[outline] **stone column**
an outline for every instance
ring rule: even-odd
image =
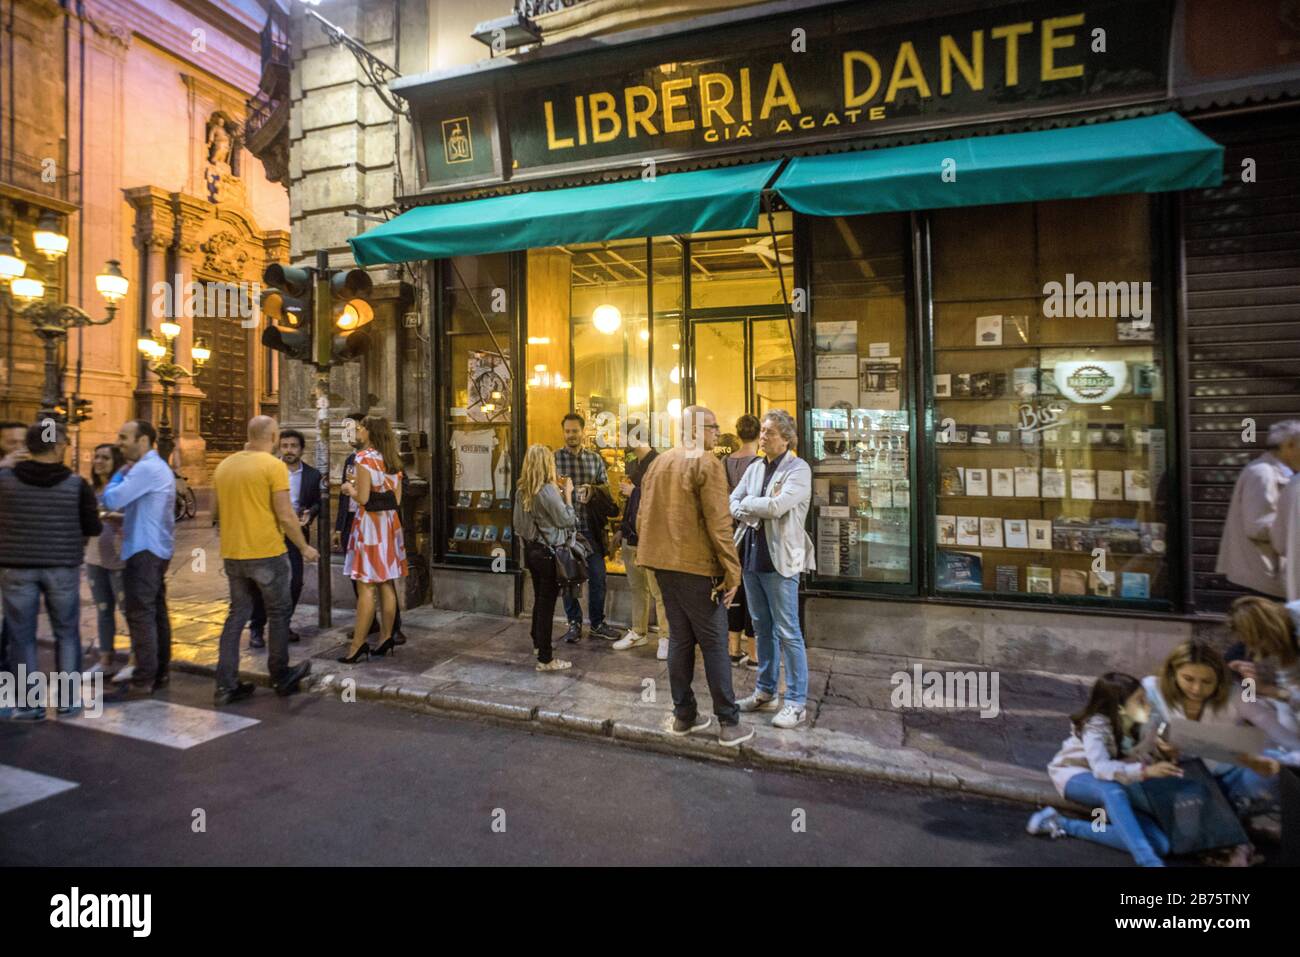
[[[212,206],[202,200],[179,193],[171,195],[176,223],[175,262],[175,280],[179,287],[175,320],[182,328],[175,344],[176,363],[193,371],[192,347],[194,336],[194,319],[185,308],[190,284],[195,279],[194,258],[198,251],[199,231],[212,214]],[[177,439],[178,469],[187,474],[193,484],[206,484],[206,443],[200,431],[200,405],[205,395],[191,377],[179,382],[174,392],[175,406],[172,411],[172,426]]]
[[[153,287],[160,282],[172,285],[173,277],[167,275],[167,253],[174,243],[175,225],[172,204],[167,193],[154,187],[145,186],[124,190],[125,198],[135,211],[133,237],[140,254],[140,274],[135,292],[138,305],[134,311],[128,304],[123,304],[123,319],[134,328],[128,344],[137,370],[137,382],[134,395],[138,417],[157,423],[160,416],[161,387],[156,378],[150,374],[136,347],[137,339],[157,331],[159,320],[154,317],[155,309],[161,310],[163,306]]]

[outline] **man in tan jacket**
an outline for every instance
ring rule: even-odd
[[[713,706],[720,725],[719,742],[725,746],[737,746],[755,735],[752,727],[741,725],[733,689],[727,638],[727,607],[741,582],[741,569],[733,540],[725,469],[711,450],[720,432],[715,415],[705,407],[693,406],[683,410],[680,444],[658,456],[642,478],[641,499],[637,517],[638,565],[655,570],[669,618],[669,678],[674,707],[673,734],[683,735],[708,727],[711,719],[699,716],[692,685],[697,643],[700,647]]]

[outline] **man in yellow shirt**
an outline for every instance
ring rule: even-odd
[[[253,684],[238,681],[239,636],[253,609],[255,591],[261,595],[269,623],[268,671],[277,694],[292,695],[311,668],[310,660],[289,667],[290,566],[284,543],[286,539],[300,551],[306,563],[318,560],[318,552],[306,542],[290,500],[288,467],[270,453],[279,439],[276,420],[260,414],[249,421],[246,448],[222,461],[212,476],[217,498],[213,517],[221,522],[221,554],[230,589],[231,606],[220,637],[215,702],[221,706],[252,695]]]

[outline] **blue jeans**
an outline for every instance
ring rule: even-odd
[[[125,610],[125,602],[122,570],[106,568],[88,563],[86,567],[92,596],[97,608],[97,621],[98,647],[102,653],[113,654],[116,629],[116,609]]]
[[[245,624],[253,614],[254,596],[260,593],[268,619],[268,669],[273,685],[280,685],[289,669],[289,620],[291,612],[290,565],[286,554],[258,559],[224,559],[223,563],[230,591],[230,608],[220,636],[216,682],[218,692],[233,691],[238,687],[239,639]]]
[[[747,604],[754,626],[756,648],[759,660],[758,691],[775,696],[777,692],[782,656],[785,662],[786,684],[784,703],[802,708],[807,698],[808,674],[807,657],[798,615],[798,576],[785,577],[775,572],[758,572],[744,571],[743,576]]]
[[[16,670],[19,665],[24,665],[29,676],[38,670],[36,635],[42,594],[56,644],[56,670],[63,672],[80,671],[82,666],[80,635],[80,566],[45,568],[0,568],[0,589],[3,593],[4,618],[10,635],[10,664]]]
[[[1090,808],[1104,808],[1106,829],[1094,832],[1092,820],[1062,818],[1062,825],[1069,836],[1129,852],[1137,864],[1144,867],[1164,867],[1163,858],[1170,852],[1169,840],[1152,817],[1134,809],[1126,786],[1117,782],[1097,780],[1090,772],[1084,772],[1068,779],[1064,790],[1066,798]]]
[[[593,548],[587,559],[588,574],[587,593],[588,616],[591,628],[596,628],[604,624],[606,581],[605,556]],[[577,598],[566,596],[563,601],[568,624],[582,626],[582,610]]]
[[[1233,764],[1215,764],[1212,772],[1220,788],[1238,816],[1243,818],[1256,814],[1277,810],[1280,806],[1280,776],[1265,777],[1250,769]],[[1283,752],[1273,749],[1262,752],[1266,757],[1279,758]]]

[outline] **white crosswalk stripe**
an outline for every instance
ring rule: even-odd
[[[110,733],[184,750],[260,723],[257,719],[157,700],[144,699],[120,704],[106,704],[99,716],[84,715],[73,719],[60,719],[60,724]]]
[[[0,814],[2,814],[77,787],[77,783],[6,765],[0,765]]]

